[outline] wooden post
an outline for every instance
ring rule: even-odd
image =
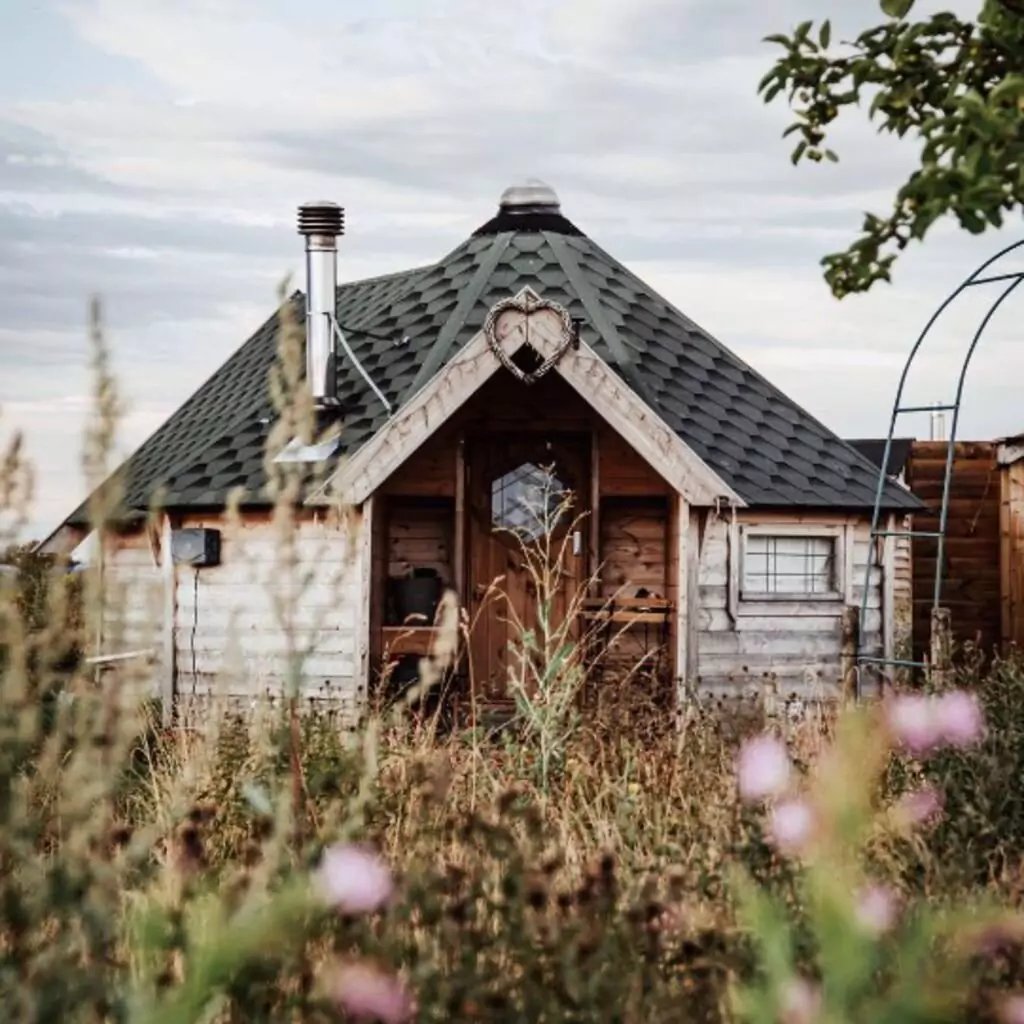
[[[952,680],[952,642],[951,613],[948,608],[934,608],[931,618],[930,657],[930,681],[935,688],[945,688]]]
[[[896,516],[890,513],[886,522],[886,534],[882,541],[881,571],[882,575],[881,586],[881,622],[883,642],[883,657],[890,660],[894,659],[896,655],[895,628],[895,586]]]
[[[860,608],[855,605],[847,605],[842,609],[841,625],[840,667],[842,696],[845,702],[854,698],[859,694],[857,656],[860,634]]]
[[[465,511],[466,485],[465,436],[459,435],[456,445],[455,474],[454,526],[453,579],[454,588],[457,594],[460,607],[467,607],[466,582],[466,515]]]
[[[688,579],[691,562],[688,550],[691,538],[690,531],[690,507],[683,495],[677,494],[674,498],[674,507],[671,511],[671,518],[669,562],[670,580],[670,597],[674,602],[672,625],[670,636],[673,646],[672,657],[673,677],[676,682],[676,708],[682,710],[688,695],[688,668],[689,614],[688,599],[690,588]]]
[[[698,682],[699,665],[698,634],[700,607],[700,597],[699,578],[702,525],[706,520],[706,509],[694,515],[692,510],[688,508],[689,522],[689,534],[687,543],[686,606],[686,624],[687,628],[686,651],[686,683],[688,691],[692,693]]]
[[[1014,638],[1014,597],[1012,581],[1012,574],[1015,568],[1012,555],[1013,547],[1013,519],[1011,473],[1013,466],[1000,464],[1000,589],[1001,627],[1000,631],[1001,649],[1005,652]]]
[[[168,727],[173,723],[176,692],[176,656],[174,631],[176,614],[176,575],[172,554],[172,529],[170,517],[165,514],[162,521],[160,550],[161,558],[161,573],[163,588],[162,659],[160,687],[162,725]]]
[[[375,553],[374,542],[374,527],[379,503],[372,494],[361,504],[359,533],[356,539],[360,589],[355,621],[357,682],[363,693],[364,699],[368,699],[372,674],[371,651],[375,645],[372,634],[375,630],[376,618],[374,614],[373,571]]]
[[[599,424],[592,419],[591,426],[590,476],[590,516],[588,538],[588,590],[591,597],[599,597],[600,555],[600,478],[599,473],[600,453]]]

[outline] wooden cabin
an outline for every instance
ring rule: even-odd
[[[429,652],[436,633],[430,615],[441,587],[455,591],[466,626],[454,674],[491,701],[508,700],[512,623],[533,621],[536,587],[524,565],[524,546],[541,541],[530,515],[569,503],[543,534],[558,541],[556,611],[614,650],[597,651],[597,686],[634,685],[628,666],[642,662],[673,703],[693,695],[736,695],[765,690],[828,697],[840,694],[858,652],[891,657],[895,641],[895,542],[867,539],[877,474],[871,462],[819,423],[582,233],[564,214],[550,189],[508,189],[496,215],[434,266],[341,286],[332,301],[346,345],[329,360],[336,440],[319,454],[322,481],[304,494],[294,548],[299,574],[307,577],[287,631],[279,613],[284,580],[264,489],[263,455],[271,415],[265,380],[275,357],[276,320],[272,318],[127,462],[127,507],[144,511],[158,486],[165,496],[162,536],[129,527],[113,542],[108,570],[132,595],[126,620],[111,626],[105,644],[152,650],[164,700],[219,693],[244,700],[282,692],[297,645],[304,653],[300,693],[360,708],[385,665]],[[918,501],[893,481],[883,495],[894,536]],[[235,488],[244,488],[240,526],[228,527],[223,508]],[[79,509],[52,540],[79,538],[87,528]],[[857,619],[868,577],[867,617]],[[418,599],[428,614],[409,618]]]

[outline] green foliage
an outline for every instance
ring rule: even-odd
[[[761,81],[758,89],[767,103],[784,94],[797,116],[784,135],[797,135],[792,162],[839,159],[826,144],[829,130],[842,111],[867,104],[868,115],[884,134],[917,139],[921,145],[919,166],[897,192],[889,214],[866,214],[861,236],[845,251],[824,257],[825,276],[836,297],[870,288],[877,280],[889,280],[895,257],[912,239],[922,240],[935,222],[946,215],[955,216],[961,227],[974,234],[1002,225],[1006,216],[1024,206],[1024,7],[1015,0],[985,0],[974,22],[944,11],[919,21],[906,21],[914,0],[882,0],[881,7],[888,20],[864,31],[837,52],[831,46],[831,27],[826,21],[816,35],[811,21],[800,24],[792,34],[768,37],[785,51]]]
[[[1024,703],[1024,666],[1019,655],[995,662],[977,690],[989,727],[984,740],[973,748],[943,750],[921,766],[898,762],[890,768],[890,786],[900,789],[926,783],[935,786],[941,794],[946,813],[930,834],[926,861],[908,855],[907,868],[924,875],[930,888],[949,892],[992,885],[1004,880],[1009,869],[1008,851],[1024,850],[1024,792],[1019,781],[1024,778],[1024,721],[1020,710]]]

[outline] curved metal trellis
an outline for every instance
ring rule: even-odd
[[[937,556],[932,609],[940,607],[945,562],[946,532],[954,455],[961,404],[967,373],[975,351],[993,316],[1002,304],[1024,280],[1024,271],[1001,274],[985,275],[986,271],[1006,255],[1024,246],[1023,239],[1004,248],[976,268],[936,309],[917,338],[907,358],[898,383],[888,434],[880,466],[872,515],[869,548],[874,551],[876,539],[891,536],[934,539],[937,543]],[[902,414],[951,411],[951,427],[947,445],[938,531],[893,531],[879,528],[886,484],[888,480],[887,468],[897,421]],[[925,406],[902,406],[905,386],[914,361],[935,324],[958,297],[972,287],[1007,282],[1006,286],[993,301],[979,323],[964,357],[959,374],[954,399],[951,403]],[[927,662],[871,655],[858,648],[857,657],[858,666],[871,664],[913,668],[927,668]],[[874,558],[869,554],[866,564],[860,612],[861,636],[863,640]],[[861,674],[858,670],[856,684],[859,697],[861,688]]]

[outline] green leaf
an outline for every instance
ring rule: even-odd
[[[830,21],[827,20],[822,23],[819,33],[819,44],[822,49],[827,49],[830,43],[831,35],[831,28]]]
[[[905,17],[913,5],[914,0],[880,0],[880,6],[884,14],[890,17],[897,18],[901,18]]]

